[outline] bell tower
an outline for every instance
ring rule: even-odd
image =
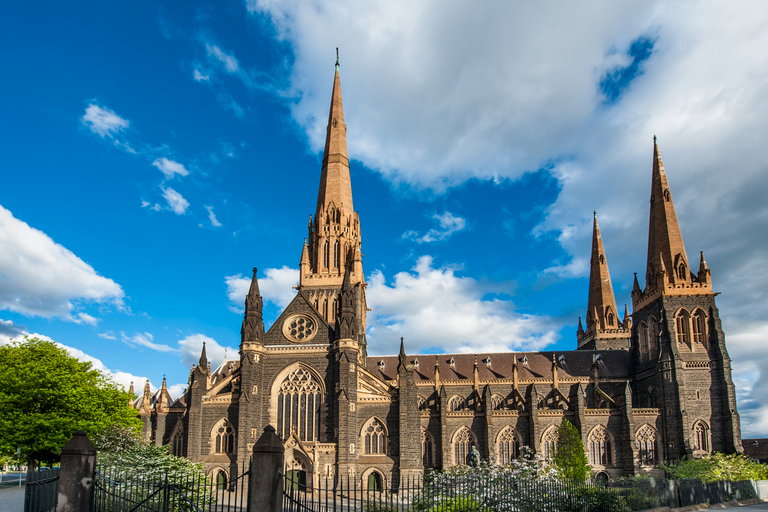
[[[696,458],[715,451],[729,453],[742,452],[739,417],[736,407],[735,390],[731,375],[731,361],[725,346],[725,339],[711,284],[710,271],[702,252],[697,273],[692,272],[683,241],[666,172],[654,137],[648,248],[645,288],[641,289],[636,275],[632,293],[633,319],[631,346],[634,370],[635,396],[642,401],[634,406],[660,408],[665,445],[659,447],[665,460],[674,460],[685,456]]]

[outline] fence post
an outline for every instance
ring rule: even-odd
[[[91,510],[94,488],[93,484],[96,456],[96,449],[88,439],[84,431],[78,429],[61,450],[61,463],[58,490],[58,499],[57,512],[78,512]]]
[[[252,465],[249,477],[249,510],[263,512],[282,512],[283,480],[280,473],[283,469],[285,449],[273,426],[268,425],[253,447]]]

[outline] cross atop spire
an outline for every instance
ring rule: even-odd
[[[339,49],[340,48],[336,47],[336,61],[335,66],[338,71],[339,65],[340,67],[339,60]]]

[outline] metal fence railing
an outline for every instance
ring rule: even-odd
[[[757,497],[768,498],[768,481],[755,481],[703,483],[699,481],[672,481],[652,478],[627,480],[608,483],[571,483],[552,480],[523,479],[489,474],[471,475],[433,475],[403,479],[394,487],[384,487],[382,478],[356,478],[348,476],[333,478],[308,479],[293,472],[283,476],[283,512],[436,512],[466,510],[477,512],[538,512],[542,511],[573,512],[630,512],[659,507],[675,508],[703,503],[714,504],[734,500],[743,500]]]
[[[214,512],[245,512],[247,508],[248,494],[248,476],[250,472],[249,462],[238,466],[238,474],[232,479],[220,479],[213,481],[199,472],[173,470],[157,471],[150,474],[140,474],[117,467],[97,467],[94,480],[93,512],[166,512],[175,511]]]
[[[59,477],[59,468],[41,468],[27,473],[25,493],[24,512],[55,512],[57,504]]]

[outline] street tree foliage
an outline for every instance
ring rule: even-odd
[[[768,465],[757,462],[742,454],[731,454],[716,453],[697,459],[682,459],[669,464],[662,465],[670,479],[696,479],[705,482],[724,480],[738,481],[743,480],[763,480],[768,479]]]
[[[560,478],[564,480],[576,482],[584,482],[591,474],[591,469],[588,463],[581,438],[576,427],[564,418],[557,430],[558,435],[554,463]]]
[[[141,423],[133,409],[129,405],[132,396],[106,375],[92,367],[92,363],[79,361],[53,342],[27,337],[0,347],[0,454],[8,455],[20,450],[31,466],[41,462],[53,462],[59,459],[61,449],[77,430],[84,430],[89,437],[115,424],[134,429],[140,428]]]

